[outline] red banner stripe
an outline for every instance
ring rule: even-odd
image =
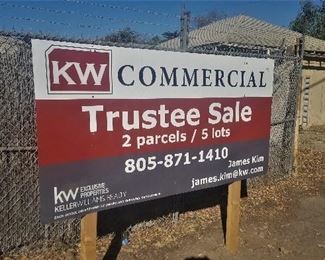
[[[39,162],[41,166],[65,163],[75,161],[92,159],[110,156],[118,156],[128,154],[134,154],[158,151],[165,151],[189,147],[189,148],[214,144],[219,144],[268,138],[270,134],[270,119],[272,98],[266,97],[250,98],[217,98],[195,99],[166,99],[144,100],[36,100],[38,133]],[[168,127],[160,126],[159,121],[153,129],[142,129],[141,124],[141,114],[148,109],[158,111],[162,104],[169,112],[166,116],[166,123]],[[199,124],[193,127],[187,123],[181,127],[174,127],[170,120],[170,113],[176,109],[182,109],[186,114],[191,108],[196,108],[200,113]],[[217,119],[209,113],[209,108],[212,104],[221,103],[220,111],[227,107],[228,114],[224,120],[230,120],[229,107],[236,111],[236,101],[239,108],[239,113],[234,113],[233,122],[209,124],[208,119]],[[132,130],[125,130],[122,126],[122,110],[129,113],[128,123],[133,123],[133,110],[139,111],[140,119],[140,129]],[[82,106],[103,106],[103,111],[96,112],[97,132],[90,132],[89,112],[82,112]],[[113,131],[107,131],[107,119],[106,115],[107,111],[118,112],[120,117],[113,118]],[[252,111],[251,121],[246,122],[241,120],[241,109],[248,105]],[[130,136],[131,147],[121,147],[128,138],[122,136],[126,134]],[[139,147],[139,140],[145,140],[146,144]],[[175,123],[182,122],[181,116],[177,112],[178,118]],[[206,128],[208,137],[204,139],[204,132]],[[193,121],[199,120],[193,116]]]

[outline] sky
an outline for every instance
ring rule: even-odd
[[[200,15],[206,14],[210,11],[214,10],[222,14],[229,16],[244,14],[281,26],[287,27],[291,21],[295,18],[300,8],[299,1],[292,0],[286,1],[275,0],[271,1],[249,1],[245,0],[231,1],[97,1],[75,0],[53,1],[0,1],[0,30],[37,33],[44,33],[56,36],[84,38],[91,38],[101,37],[123,28],[128,27],[148,37],[152,37],[155,35],[161,35],[163,32],[179,30],[179,16],[183,6],[191,12],[191,18]]]

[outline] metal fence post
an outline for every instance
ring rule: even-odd
[[[190,12],[185,10],[185,5],[182,10],[182,12],[180,20],[180,45],[182,50],[186,51],[188,47],[189,41],[189,30],[190,16]],[[179,212],[177,208],[176,211],[172,214],[172,218],[174,223],[177,223],[179,219]],[[177,198],[175,204],[176,204],[175,207],[178,208],[179,204],[179,198]]]
[[[190,16],[190,12],[188,11],[186,11],[185,6],[182,10],[182,12],[180,22],[180,27],[181,25],[180,32],[180,45],[182,50],[186,50],[188,48],[189,40],[189,30]]]
[[[292,174],[298,175],[298,160],[299,138],[299,122],[301,114],[301,100],[302,82],[303,78],[302,73],[303,62],[304,52],[304,36],[303,34],[302,38],[297,39],[297,49],[296,51],[299,58],[299,70],[298,81],[297,83],[296,100],[295,114],[294,129],[293,152],[292,154],[293,158],[292,165]]]

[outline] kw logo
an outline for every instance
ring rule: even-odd
[[[102,50],[82,48],[76,48],[57,46],[51,46],[46,52],[48,90],[49,94],[80,94],[84,93],[93,94],[99,94],[103,93],[107,94],[112,92],[111,75],[111,51],[107,50]]]
[[[69,189],[67,193],[64,191],[59,191],[58,193],[58,188],[56,187],[54,187],[54,199],[55,205],[59,203],[69,202],[70,198],[73,200],[76,200],[76,197],[78,193],[79,189],[80,188],[76,188],[74,191],[71,189]]]
[[[74,66],[75,70],[76,71],[79,78],[79,82],[78,83],[82,85],[86,85],[90,84],[89,81],[89,76],[91,73],[93,80],[94,78],[94,85],[100,86],[101,85],[104,72],[107,66],[107,64],[100,64],[100,68],[98,74],[97,73],[95,69],[95,67],[93,63],[91,64],[87,63],[85,71],[83,72],[81,68],[80,63],[74,62],[66,62],[65,65],[60,68],[59,67],[59,62],[57,61],[52,61],[53,73],[53,84],[60,84],[60,77],[62,77],[66,81],[68,85],[77,85],[77,83],[71,78],[67,72],[67,70]]]

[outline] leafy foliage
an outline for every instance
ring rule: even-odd
[[[227,17],[227,15],[220,13],[214,10],[213,10],[204,15],[200,15],[193,18],[193,24],[195,28],[200,28],[209,24],[225,18]]]
[[[106,41],[124,43],[137,43],[139,42],[141,37],[140,36],[139,34],[130,28],[128,27],[127,27],[115,32],[110,34],[104,37],[105,42]]]
[[[293,30],[302,33],[321,39],[325,40],[325,0],[321,0],[321,2],[318,6],[315,2],[309,0],[307,1],[301,1],[301,9],[299,13],[295,19],[291,22],[289,27]]]
[[[181,34],[178,33],[180,32],[176,30],[176,31],[171,32],[169,31],[162,33],[162,37],[163,36],[165,40],[169,40],[177,37]]]
[[[145,36],[135,31],[128,27],[126,27],[116,32],[109,34],[104,37],[103,36],[103,40],[108,42],[127,43],[150,44],[154,45],[159,44],[162,40],[162,38],[158,36],[148,37]]]

